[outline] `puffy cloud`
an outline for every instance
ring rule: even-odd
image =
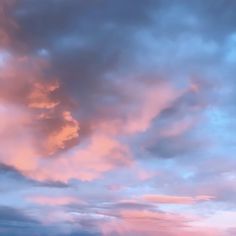
[[[59,130],[53,131],[53,132],[49,134],[49,136],[46,142],[49,152],[53,154],[55,151],[66,148],[64,147],[67,145],[65,144],[72,140],[76,139],[79,135],[79,123],[74,119],[69,111],[64,111],[62,114],[64,124]]]
[[[32,91],[30,91],[29,98],[29,102],[28,106],[31,108],[46,109],[51,109],[58,105],[59,103],[60,102],[52,101],[51,101],[49,97],[50,93],[51,93],[57,89],[58,89],[59,85],[57,82],[53,82],[55,83],[47,84],[37,83],[33,84],[32,89]]]
[[[130,165],[132,164],[132,159],[130,155],[129,151],[126,146],[125,146],[108,136],[101,134],[95,134],[91,139],[91,141],[83,147],[79,147],[73,150],[72,154],[69,153],[69,155],[62,154],[58,157],[56,161],[53,159],[42,159],[37,169],[30,172],[29,173],[31,177],[41,180],[45,180],[49,179],[57,181],[67,181],[71,179],[79,179],[85,181],[90,181],[100,177],[104,172],[111,171],[115,168]]]
[[[72,116],[66,104],[58,102],[53,96],[59,86],[58,82],[53,79],[50,81],[45,81],[50,79],[43,75],[43,70],[47,67],[44,62],[33,58],[24,58],[18,57],[14,58],[12,54],[3,67],[0,81],[1,85],[1,104],[2,128],[8,130],[10,126],[13,128],[11,132],[2,130],[3,135],[11,134],[14,139],[20,139],[18,130],[26,131],[20,135],[28,136],[28,142],[32,143],[32,146],[27,148],[36,153],[31,157],[47,152],[52,153],[65,148],[66,142],[78,138],[79,124]],[[36,134],[42,138],[41,141],[34,139]],[[52,136],[56,138],[52,142]],[[18,117],[16,119],[12,117]],[[12,116],[8,118],[7,116]]]

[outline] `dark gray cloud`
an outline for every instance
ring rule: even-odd
[[[160,2],[153,1],[118,1],[95,1],[91,2],[77,1],[24,1],[15,8],[15,17],[20,29],[18,39],[26,48],[26,52],[35,53],[42,49],[48,51],[51,64],[51,73],[61,79],[63,87],[70,95],[79,106],[78,112],[77,116],[85,123],[81,128],[83,133],[84,128],[89,127],[84,120],[91,119],[90,117],[108,116],[107,111],[104,115],[104,108],[108,109],[122,102],[122,94],[117,90],[111,79],[106,79],[106,74],[120,70],[121,63],[125,67],[126,56],[129,58],[133,50],[133,35],[140,27],[144,27],[152,22],[152,17],[149,13],[154,8],[159,9]]]
[[[38,235],[44,235],[44,233],[46,233],[45,235],[50,235],[46,232],[48,231],[41,232],[43,228],[44,227],[40,225],[40,223],[28,216],[23,212],[21,210],[10,207],[2,206],[0,208],[0,229],[1,227],[0,235],[8,236],[9,235],[16,236],[31,235],[29,234]]]
[[[147,151],[148,150],[152,153],[154,157],[161,158],[168,158],[179,157],[184,156],[188,154],[192,154],[198,150],[201,145],[197,143],[195,142],[197,141],[192,141],[187,137],[172,137],[168,138],[161,138],[156,141],[156,144],[152,144],[151,146],[147,147]]]
[[[191,57],[191,47],[203,47],[199,50],[204,50],[204,43],[210,38],[213,42],[217,41],[217,34],[227,36],[233,29],[231,25],[235,16],[230,12],[234,5],[233,1],[226,5],[224,1],[217,2],[209,1],[205,4],[203,1],[193,2],[176,1],[170,5],[170,1],[91,1],[87,2],[81,1],[29,1],[25,0],[18,4],[12,13],[19,27],[17,41],[21,43],[26,53],[36,54],[43,51],[48,58],[51,64],[49,72],[60,79],[64,89],[70,96],[74,102],[77,115],[81,123],[81,134],[89,132],[91,124],[95,118],[102,119],[118,116],[122,116],[122,104],[130,102],[122,91],[117,90],[114,80],[117,75],[127,77],[127,70],[131,70],[131,76],[135,69],[134,65],[140,56],[147,60],[140,65],[139,70],[143,70],[144,75],[149,67],[147,61],[154,66],[157,73],[167,69],[191,71],[189,76],[193,76],[205,63],[209,64],[216,63],[215,57],[211,55],[205,56],[206,62],[200,54],[198,59],[198,51]],[[156,56],[166,60],[161,56],[164,49],[164,57],[181,56],[180,60],[172,60],[177,64],[173,66],[171,61],[167,65],[149,60],[148,52],[142,44],[146,45],[150,44],[159,45],[160,49]],[[145,34],[148,30],[154,38],[153,42],[145,41]],[[172,51],[168,47],[177,42],[180,46],[177,51]],[[121,79],[121,83],[126,84],[128,79]],[[226,11],[220,11],[221,7],[226,7]],[[190,102],[189,97],[183,100]],[[178,51],[182,46],[184,51]],[[185,68],[188,62],[189,68]]]
[[[23,222],[34,223],[38,222],[34,220],[27,216],[22,212],[20,210],[9,207],[1,206],[0,209],[0,219],[2,224],[5,222],[3,221],[10,222],[15,222],[13,221],[21,222],[25,223]]]
[[[144,82],[147,78],[146,73],[148,69],[155,70],[156,77],[164,72],[174,70],[163,79],[170,80],[175,83],[179,80],[186,80],[181,78],[175,79],[175,71],[182,71],[178,77],[184,76],[188,78],[192,76],[202,76],[202,70],[219,62],[217,58],[221,53],[212,53],[210,49],[220,44],[218,34],[225,39],[233,30],[234,15],[232,10],[235,4],[231,1],[225,5],[225,1],[210,1],[206,3],[202,1],[192,2],[178,1],[174,2],[168,1],[99,1],[91,1],[87,2],[81,1],[29,1],[25,0],[15,5],[12,11],[12,15],[19,26],[17,33],[16,41],[23,46],[15,48],[23,54],[42,54],[50,61],[51,67],[47,72],[59,78],[66,93],[68,93],[75,106],[76,114],[81,123],[81,136],[89,132],[94,119],[101,120],[122,116],[122,106],[130,102],[126,95],[116,87],[117,77],[126,77],[119,81],[125,85],[129,81],[128,77],[135,76],[135,70],[141,71],[144,75]],[[149,55],[148,45],[158,50],[151,52],[156,55],[156,61],[152,61],[153,57]],[[182,99],[189,103],[197,104],[202,101],[196,101],[189,96]],[[142,58],[139,67],[138,58]],[[135,91],[135,79],[132,83]],[[207,99],[212,99],[210,94]],[[222,7],[226,11],[221,11]]]
[[[5,206],[0,206],[0,235],[3,236],[21,236],[25,235],[46,236],[96,236],[100,235],[100,234],[78,229],[76,232],[71,231],[67,233],[62,233],[59,231],[55,225],[52,225],[46,226],[42,224],[38,221],[29,216],[23,211],[19,209],[14,208]]]

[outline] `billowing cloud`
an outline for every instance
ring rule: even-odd
[[[45,180],[49,179],[57,181],[67,181],[71,179],[78,179],[86,181],[90,181],[100,177],[104,172],[111,171],[115,168],[130,165],[132,164],[132,160],[128,149],[124,146],[115,140],[108,136],[106,136],[99,134],[97,134],[92,137],[90,142],[83,148],[74,149],[72,154],[68,156],[65,154],[61,154],[55,162],[54,159],[42,159],[39,164],[38,169],[34,170],[34,169],[29,173],[31,177],[41,180]]]
[[[49,95],[59,87],[58,83],[54,82],[55,83],[47,84],[43,84],[37,83],[33,84],[32,89],[32,90],[29,95],[29,102],[28,106],[31,108],[46,109],[51,109],[58,105],[60,103],[55,101],[50,100]]]

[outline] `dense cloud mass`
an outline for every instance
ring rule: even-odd
[[[76,0],[0,0],[0,202],[0,236],[184,236],[235,236],[236,163],[235,156],[235,93],[236,33],[235,29],[236,15],[236,2],[232,0],[209,0],[205,1],[169,0]]]

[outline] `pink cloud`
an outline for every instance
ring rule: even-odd
[[[156,203],[173,204],[195,204],[199,202],[205,201],[209,201],[213,199],[214,199],[214,197],[206,195],[200,195],[195,197],[183,196],[179,196],[161,195],[152,194],[148,195],[144,195],[140,198],[143,200],[149,202]]]
[[[49,154],[53,154],[56,151],[60,149],[64,149],[68,141],[76,139],[79,135],[79,125],[78,121],[74,119],[69,111],[64,111],[62,114],[62,115],[64,122],[63,126],[58,129],[57,130],[50,133],[46,141],[47,150],[49,151]]]
[[[145,211],[135,210],[124,210],[119,213],[119,218],[114,219],[107,223],[102,226],[102,231],[104,236],[108,236],[113,233],[117,233],[117,235],[139,235],[137,236],[145,235],[150,236],[163,235],[167,236],[168,235],[173,235],[171,236],[178,235],[176,232],[183,233],[187,223],[190,220],[185,217],[180,215],[168,213],[159,212],[144,210]]]
[[[169,107],[183,92],[175,88],[171,84],[165,83],[156,83],[158,84],[153,84],[149,86],[140,84],[140,87],[135,88],[135,93],[133,98],[136,102],[138,104],[133,113],[132,112],[128,115],[128,119],[127,124],[124,126],[128,133],[142,132],[148,129],[153,119],[159,115],[161,111]],[[129,89],[132,90],[132,88]]]
[[[12,129],[12,135],[14,139],[7,139],[3,152],[7,153],[5,163],[14,166],[31,178],[42,180],[54,180],[67,181],[72,178],[77,178],[81,180],[88,181],[99,178],[105,173],[118,167],[130,165],[132,162],[131,154],[128,147],[116,140],[116,137],[108,132],[106,128],[101,128],[88,139],[87,143],[77,147],[70,152],[65,152],[57,156],[57,160],[47,157],[54,155],[63,150],[67,151],[67,147],[79,137],[80,126],[78,121],[73,117],[72,113],[64,103],[59,95],[56,100],[54,94],[60,89],[60,85],[55,78],[45,78],[43,75],[43,69],[48,67],[47,62],[42,61],[31,58],[15,58],[11,56],[3,70],[2,76],[0,82],[2,92],[0,99],[2,105],[6,104],[11,104],[18,109],[21,116],[17,115],[18,120],[13,119],[9,119],[5,116],[9,111],[9,105],[2,119],[8,120],[4,126],[7,130],[15,124],[16,129]],[[10,148],[13,143],[20,143],[14,149]],[[27,119],[27,121],[21,121],[21,117]],[[18,133],[19,126],[22,134]],[[4,136],[9,132],[7,131]]]
[[[16,167],[20,167],[21,170],[28,170],[36,167],[37,163],[36,162],[37,151],[34,147],[33,142],[33,138],[29,131],[28,125],[31,121],[31,115],[27,111],[23,109],[19,109],[19,108],[11,104],[4,103],[0,103],[0,136],[1,148],[0,152],[1,156],[1,162],[6,163],[4,164],[12,165]]]
[[[51,109],[57,106],[60,102],[58,101],[54,101],[50,98],[50,94],[52,93],[59,88],[59,84],[56,80],[55,82],[47,83],[38,83],[40,82],[35,83],[32,85],[32,89],[29,94],[28,99],[28,105],[30,108],[47,109]]]
[[[2,157],[1,162],[15,167],[25,174],[40,169],[40,160],[67,148],[67,146],[78,138],[79,134],[79,123],[73,116],[69,108],[62,99],[65,97],[57,96],[56,100],[53,95],[61,87],[55,78],[45,77],[43,70],[49,66],[47,62],[35,58],[21,57],[10,55],[2,66],[0,80],[0,141],[2,145],[1,151]]]
[[[109,236],[113,234],[120,236],[126,235],[131,236],[135,235],[140,236],[144,235],[151,236],[161,235],[162,236],[200,236],[198,235],[207,236],[220,236],[224,235],[224,231],[213,227],[202,227],[194,225],[194,222],[200,219],[197,217],[181,214],[176,214],[164,212],[151,211],[147,210],[122,210],[116,217],[112,218],[108,221],[100,226],[102,230],[102,236]]]
[[[69,196],[36,196],[32,196],[27,198],[28,201],[41,205],[57,206],[59,205],[76,204],[80,203],[85,204],[85,202],[77,198]]]
[[[56,161],[52,159],[41,160],[39,164],[39,168],[29,173],[32,177],[37,179],[44,180],[49,179],[54,180],[67,181],[72,178],[76,178],[85,181],[90,181],[95,179],[100,178],[103,173],[110,171],[120,166],[128,166],[132,164],[131,154],[126,146],[120,143],[111,137],[100,134],[96,134],[91,137],[90,142],[84,147],[79,147],[74,150],[71,154],[63,154],[58,157]]]

